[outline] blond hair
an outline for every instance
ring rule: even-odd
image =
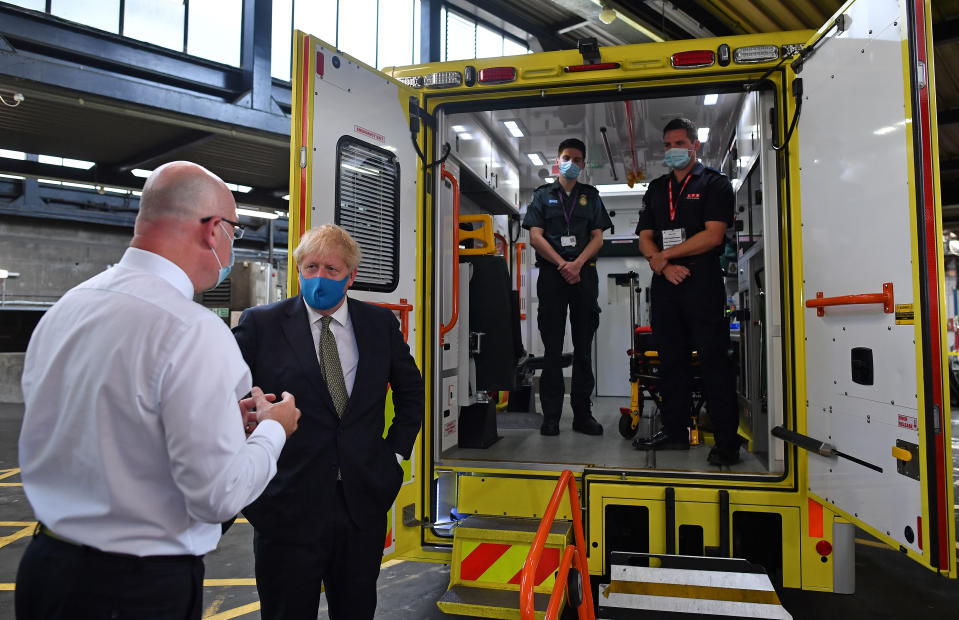
[[[310,255],[324,256],[332,252],[338,252],[351,271],[359,267],[361,259],[361,251],[358,245],[345,229],[333,224],[326,224],[309,229],[302,236],[293,253],[293,257],[297,264]]]

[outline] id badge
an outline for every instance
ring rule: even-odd
[[[677,229],[662,230],[662,249],[664,250],[680,244],[685,241],[685,228],[675,228]]]
[[[568,235],[566,236],[561,236],[560,240],[562,248],[568,247],[572,248],[576,246],[576,237],[573,235]]]

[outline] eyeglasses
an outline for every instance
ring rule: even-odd
[[[200,222],[205,223],[217,217],[218,217],[225,222],[233,226],[233,239],[238,240],[243,237],[246,225],[239,222],[232,221],[226,218],[219,216],[209,216],[201,218]]]

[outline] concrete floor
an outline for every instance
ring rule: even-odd
[[[867,540],[858,544],[856,560],[857,592],[853,595],[839,595],[787,590],[781,593],[782,602],[794,618],[959,618],[959,582],[941,579],[895,551]],[[14,583],[18,562],[33,530],[33,516],[19,483],[16,443],[23,411],[22,405],[0,404],[0,566],[0,620],[13,619]],[[216,620],[259,620],[259,605],[253,580],[252,551],[252,528],[241,521],[226,534],[217,550],[206,557],[205,618]],[[391,562],[384,566],[379,581],[379,602],[376,619],[433,620],[456,618],[439,611],[434,603],[446,589],[449,577],[449,566],[409,562]],[[959,476],[959,416],[953,415],[954,470]],[[320,618],[326,618],[325,608],[321,608]],[[861,531],[856,538],[869,539]]]

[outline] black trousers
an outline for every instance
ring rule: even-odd
[[[661,276],[654,276],[651,287],[651,324],[661,363],[662,377],[660,387],[663,403],[663,423],[665,432],[674,439],[686,436],[690,422],[692,365],[690,356],[693,350],[698,351],[708,411],[718,447],[738,447],[737,431],[738,427],[735,387],[735,369],[728,358],[729,338],[728,320],[725,315],[725,290],[720,273],[694,266],[689,277],[676,286]]]
[[[317,620],[322,585],[325,589],[330,619],[335,620],[373,619],[377,601],[376,585],[385,544],[386,528],[386,508],[381,526],[362,529],[355,526],[347,510],[341,484],[337,483],[336,501],[329,508],[329,519],[320,528],[319,537],[313,541],[283,542],[272,540],[254,531],[255,573],[263,620]]]
[[[545,420],[560,420],[565,386],[562,370],[563,347],[566,330],[567,307],[569,312],[574,357],[573,361],[570,397],[574,418],[590,416],[590,397],[595,385],[591,358],[592,340],[599,323],[598,290],[598,279],[595,267],[586,264],[580,272],[580,282],[570,285],[562,277],[554,265],[545,265],[540,268],[537,282],[538,310],[537,317],[538,327],[544,347],[545,364],[540,379],[540,401]]]
[[[89,547],[73,545],[39,533],[30,543],[21,560],[17,574],[15,596],[15,612],[17,620],[195,620],[201,619],[204,567],[202,556],[161,556],[143,557],[103,552]]]

